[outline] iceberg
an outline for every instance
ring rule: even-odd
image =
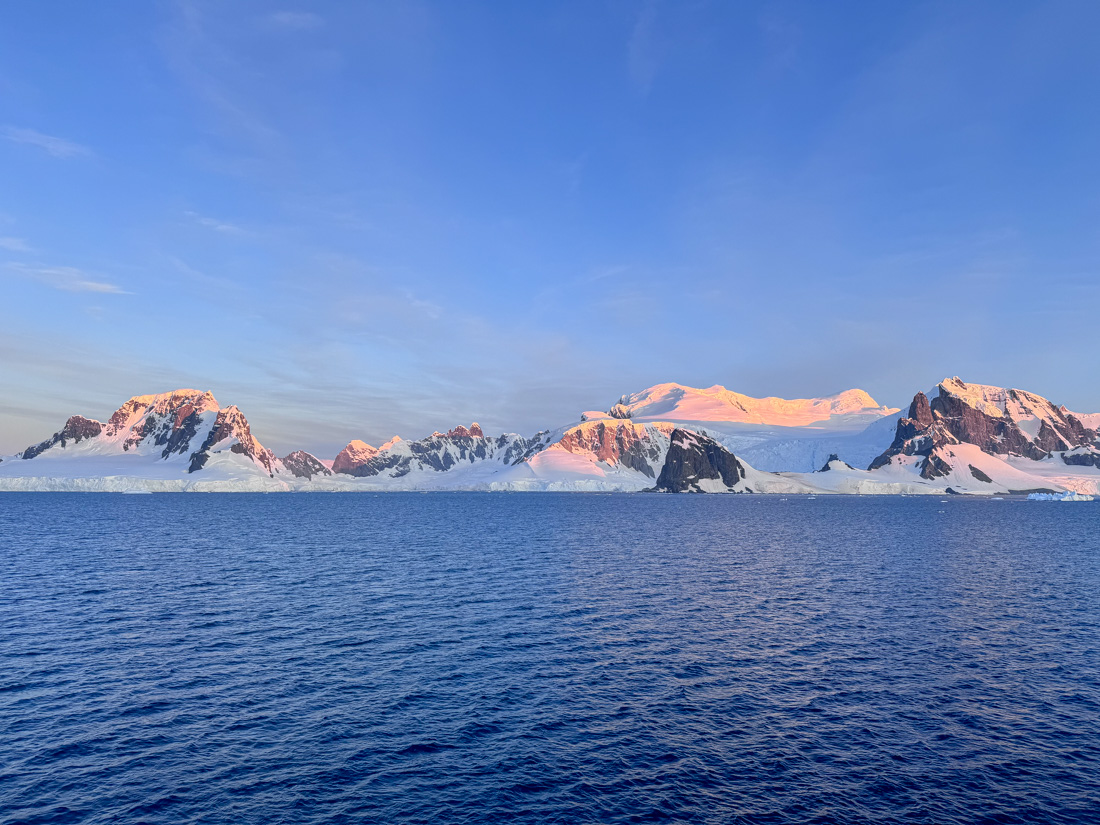
[[[1089,495],[1084,495],[1071,490],[1060,494],[1050,493],[1030,493],[1026,499],[1034,501],[1076,501],[1089,502],[1094,501],[1094,497]]]

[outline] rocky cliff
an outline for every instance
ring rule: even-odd
[[[1037,461],[1050,457],[1053,453],[1091,447],[1097,440],[1097,432],[1088,428],[1073,414],[1042,397],[1026,391],[965,383],[956,377],[942,381],[930,395],[918,391],[909,408],[908,415],[898,422],[894,440],[890,447],[872,462],[870,469],[874,470],[888,465],[897,456],[922,456],[919,475],[926,479],[945,477],[952,467],[942,454],[942,447],[970,443],[990,455],[1023,457]]]
[[[746,476],[746,469],[734,456],[714,440],[686,430],[674,429],[671,435],[669,448],[655,488],[659,492],[708,492],[735,491]]]

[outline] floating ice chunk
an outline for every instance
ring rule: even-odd
[[[1032,493],[1027,496],[1028,500],[1041,501],[1085,501],[1089,502],[1094,501],[1094,497],[1089,495],[1083,495],[1074,491],[1069,491],[1060,494],[1046,493]]]

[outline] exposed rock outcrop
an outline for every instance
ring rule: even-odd
[[[360,440],[353,440],[335,457],[332,469],[334,473],[340,473],[354,475],[356,470],[364,465],[379,453],[378,449]]]
[[[315,476],[330,476],[334,473],[326,467],[315,456],[305,451],[299,450],[293,452],[281,459],[281,463],[293,476],[300,478],[311,479]]]
[[[478,423],[474,421],[469,429],[461,425],[448,431],[444,437],[453,438],[465,437],[468,438],[483,438],[484,435]]]
[[[422,470],[445,472],[463,464],[472,464],[479,461],[490,461],[509,466],[520,463],[543,446],[545,433],[539,433],[531,439],[511,434],[494,437],[486,437],[476,423],[469,428],[459,426],[445,433],[436,432],[430,437],[414,441],[396,439],[388,444],[388,449],[376,450],[360,442],[353,442],[344,450],[346,454],[356,443],[369,450],[358,449],[364,460],[351,459],[334,463],[333,470],[357,477],[385,476],[391,478],[400,478],[414,471]]]
[[[191,454],[191,462],[188,472],[195,472],[205,465],[214,447],[226,440],[235,439],[234,443],[229,448],[231,452],[249,457],[268,471],[273,476],[276,458],[273,452],[263,447],[252,434],[247,419],[235,405],[218,411],[214,424],[199,450]]]
[[[971,464],[972,465],[968,465],[972,476],[979,481],[986,483],[993,483],[992,479],[983,471]]]
[[[687,430],[675,429],[672,433],[669,448],[655,488],[659,492],[717,492],[723,487],[727,490],[734,490],[746,475],[745,469],[737,460],[735,456],[712,439]]]
[[[872,462],[869,469],[874,470],[889,464],[895,455],[926,456],[921,465],[921,476],[927,479],[941,477],[952,470],[936,452],[939,448],[962,443],[975,445],[988,454],[1000,456],[1020,456],[1041,461],[1053,452],[1069,450],[1094,443],[1098,435],[1063,407],[1057,407],[1043,397],[1020,390],[968,384],[955,377],[939,383],[931,400],[923,393],[917,393],[910,406],[907,417],[898,422],[894,441],[886,451]]]
[[[646,425],[626,421],[602,420],[585,422],[565,432],[556,446],[573,453],[591,453],[600,461],[613,465],[621,465],[640,472],[652,478],[656,475],[655,467],[659,466],[662,446],[649,437]],[[675,428],[670,424],[650,425],[670,436]]]
[[[1063,452],[1062,457],[1064,464],[1072,466],[1088,466],[1100,468],[1100,450],[1092,449],[1087,450],[1078,450],[1070,452]]]
[[[69,419],[65,427],[50,439],[25,450],[22,457],[32,459],[53,448],[65,449],[68,444],[96,438],[98,455],[108,455],[116,451],[163,459],[184,455],[188,461],[188,472],[194,472],[204,467],[212,454],[222,442],[233,452],[247,457],[272,476],[276,470],[276,458],[272,452],[264,448],[252,434],[247,420],[236,406],[221,409],[211,392],[183,389],[161,394],[136,396],[128,400],[113,413],[105,424],[78,416]]]
[[[101,422],[74,415],[68,419],[64,427],[50,438],[25,450],[22,454],[22,459],[32,459],[54,446],[59,445],[63,448],[70,443],[79,443],[84,440],[98,436],[104,430]]]
[[[832,453],[818,472],[825,472],[840,469],[852,469],[850,465],[840,459],[836,453]]]

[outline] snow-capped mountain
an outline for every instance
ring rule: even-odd
[[[956,377],[943,380],[930,393],[917,392],[905,417],[899,419],[891,445],[871,463],[869,474],[834,465],[833,481],[862,481],[873,477],[885,481],[934,483],[957,492],[1017,492],[1074,490],[1093,493],[1100,489],[1100,447],[1097,431],[1084,425],[1082,418],[1036,394],[1021,390],[966,383]]]
[[[74,415],[55,435],[27,449],[3,468],[5,476],[69,479],[112,479],[141,478],[160,483],[191,476],[204,482],[225,480],[246,488],[269,486],[257,481],[288,473],[280,461],[253,436],[248,421],[236,406],[222,408],[211,393],[188,389],[159,394],[136,396],[120,406],[105,423]],[[90,484],[93,489],[104,487],[104,483]],[[71,489],[82,489],[80,484],[71,484]]]
[[[335,476],[322,485],[333,490],[358,481],[361,489],[404,489],[409,490],[460,489],[510,491],[669,491],[750,492],[771,491],[798,492],[810,489],[799,481],[756,471],[738,460],[714,440],[682,430],[668,422],[638,422],[606,418],[589,420],[526,437],[514,434],[487,437],[478,425],[457,428],[416,441],[399,441],[376,451],[361,464],[344,472],[352,479],[342,480]],[[740,467],[736,479],[729,468]]]
[[[1074,490],[1081,493],[1100,493],[1100,444],[1090,416],[1076,415],[1030,392],[966,384],[955,377],[915,397],[905,415],[877,405],[864,392],[852,391],[827,399],[752,399],[718,388],[696,391],[674,384],[626,397],[608,413],[587,412],[580,421],[528,437],[517,434],[487,435],[477,423],[415,440],[393,439],[379,447],[353,440],[330,463],[299,449],[279,460],[257,440],[237,406],[221,407],[210,393],[188,390],[130,398],[105,423],[77,415],[46,440],[0,462],[0,490],[199,491],[491,490],[725,492],[808,492],[936,494]],[[788,464],[785,472],[760,470],[745,455],[754,452]],[[835,442],[847,446],[848,456],[835,450],[809,472],[801,467]],[[702,421],[660,420],[647,415],[658,411],[711,417]],[[873,423],[849,435],[784,437],[788,433],[833,433],[862,425],[859,419]],[[879,444],[875,462],[848,460]]]
[[[701,389],[667,382],[623,397],[605,413],[587,412],[586,418],[609,417],[639,421],[670,421],[713,438],[760,469],[773,472],[788,471],[811,472],[821,466],[831,454],[838,454],[852,465],[865,466],[891,444],[899,409],[879,405],[865,390],[853,389],[823,398],[786,399],[775,397],[757,398],[737,393],[719,385]]]
[[[1097,431],[1087,428],[1078,418],[1063,407],[1057,407],[1043,397],[1021,390],[966,383],[955,377],[941,382],[929,396],[919,392],[913,399],[907,417],[899,422],[894,443],[873,463],[881,467],[896,455],[925,456],[921,471],[924,477],[933,478],[944,474],[937,448],[964,443],[971,444],[992,455],[1021,456],[1037,461],[1049,458],[1052,454],[1094,445],[1097,439]]]
[[[131,452],[135,455],[156,456],[164,461],[186,456],[189,473],[201,469],[214,454],[225,450],[246,457],[272,474],[276,457],[253,436],[247,420],[236,406],[221,408],[211,393],[186,389],[157,395],[135,396],[119,407],[105,424],[78,416],[70,418],[63,429],[46,441],[27,449],[22,455],[22,459],[32,459],[68,446],[69,440],[75,446],[85,442],[83,452],[105,455]]]
[[[469,427],[459,426],[445,433],[436,432],[424,439],[407,441],[396,437],[377,449],[361,441],[352,441],[338,456],[332,467],[335,473],[356,478],[386,480],[406,479],[406,484],[433,480],[441,474],[457,472],[453,480],[475,468],[478,475],[494,472],[519,462],[538,444],[543,433],[530,439],[514,434],[486,437],[478,424],[474,423]]]
[[[289,454],[280,460],[282,467],[293,476],[309,480],[316,476],[331,476],[333,471],[326,467],[323,462],[308,452],[298,450]]]

